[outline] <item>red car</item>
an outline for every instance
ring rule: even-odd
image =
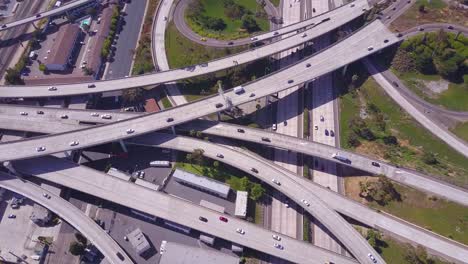
[[[222,216],[220,216],[219,219],[220,220],[224,222],[228,222],[228,219]]]

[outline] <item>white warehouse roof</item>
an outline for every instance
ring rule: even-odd
[[[166,251],[161,257],[159,264],[204,264],[211,263],[234,264],[238,264],[240,259],[211,249],[203,249],[195,247],[188,246],[181,244],[170,242],[166,244]]]
[[[242,191],[237,191],[236,197],[235,208],[235,216],[242,217],[242,218],[246,217],[247,209],[248,196],[248,192]]]
[[[223,183],[208,178],[203,176],[199,176],[185,171],[180,169],[176,169],[173,174],[174,179],[178,182],[186,184],[194,187],[199,188],[224,198],[227,198],[230,190],[229,186]]]

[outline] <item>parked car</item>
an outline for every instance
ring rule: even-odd
[[[16,217],[16,215],[14,214],[10,214],[9,213],[8,218],[13,219],[17,218]]]

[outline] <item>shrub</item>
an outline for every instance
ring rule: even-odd
[[[244,15],[242,18],[242,27],[248,31],[249,32],[254,32],[259,30],[260,29],[258,25],[256,20],[255,19],[252,15]]]
[[[77,256],[79,256],[83,254],[85,250],[85,246],[82,244],[75,241],[71,242],[71,243],[69,247],[69,251],[72,255]]]
[[[21,78],[20,71],[16,70],[18,69],[8,68],[6,71],[5,80],[7,83],[12,85],[23,84],[23,80]]]
[[[39,66],[39,70],[43,72],[45,72],[47,68],[46,69],[46,65],[41,63]]]
[[[425,152],[422,157],[422,161],[427,164],[430,165],[434,165],[438,163],[438,161],[434,154],[429,152]]]

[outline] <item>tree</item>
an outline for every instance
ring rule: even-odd
[[[241,178],[239,182],[239,189],[242,191],[248,191],[250,190],[250,186],[251,184],[249,180],[246,176],[245,176]]]
[[[81,70],[85,73],[83,74],[90,76],[88,75],[93,75],[94,73],[94,71],[89,67],[85,67]]]
[[[419,12],[421,13],[425,13],[426,9],[425,11],[425,5],[424,4],[420,4],[418,8]]]
[[[189,132],[189,135],[193,137],[194,136],[196,135],[196,131],[193,129],[192,128]]]
[[[434,165],[438,163],[438,161],[434,154],[430,152],[424,152],[423,156],[422,157],[422,161],[427,164],[430,165]]]
[[[23,84],[23,80],[21,78],[20,71],[16,69],[10,68],[9,67],[6,71],[5,79],[8,84],[13,84],[11,85],[18,84]]]
[[[199,165],[203,165],[205,160],[204,159],[204,150],[202,149],[194,149],[194,151],[192,153],[192,157],[194,162]]]
[[[259,184],[258,183],[254,183],[251,188],[250,191],[250,198],[255,201],[256,201],[261,198],[264,194],[265,193],[265,189]]]
[[[197,131],[196,133],[196,137],[198,138],[202,138],[203,134],[201,131]]]
[[[252,15],[244,15],[242,18],[242,27],[248,31],[249,32],[254,32],[259,30],[259,27],[256,20],[255,19]]]
[[[351,80],[352,83],[354,84],[359,80],[359,76],[357,74],[353,74]]]
[[[77,240],[79,242],[84,245],[88,244],[87,243],[87,241],[86,237],[85,237],[80,233],[75,233],[75,237]]]
[[[143,89],[139,88],[133,88],[131,89],[127,89],[122,92],[122,98],[124,102],[124,103],[129,104],[137,103],[143,99]]]
[[[380,252],[381,251],[380,246],[382,238],[380,232],[376,231],[372,230],[374,229],[369,229],[367,232],[367,239],[370,245],[378,252]]]
[[[191,165],[193,161],[193,155],[189,153],[189,154],[186,155],[186,159]]]
[[[393,184],[389,179],[384,176],[379,176],[379,177],[378,181],[371,184],[368,188],[368,198],[375,201],[379,204],[381,205],[385,205],[394,200],[399,201],[401,200],[401,196],[395,188]]]
[[[389,145],[397,145],[398,143],[397,138],[394,136],[386,136],[383,138],[384,144]]]
[[[372,131],[368,128],[364,128],[358,133],[359,135],[359,136],[367,140],[372,141],[376,139],[376,138]]]
[[[83,254],[85,250],[85,246],[82,244],[75,241],[74,241],[70,243],[69,250],[70,253],[75,256],[79,256]]]
[[[361,142],[360,142],[358,137],[354,132],[350,132],[350,134],[349,134],[347,142],[349,146],[355,148],[359,146],[360,146]]]
[[[39,64],[39,70],[43,72],[45,72],[47,69],[45,65],[46,64],[41,64],[43,63]]]
[[[216,167],[214,168],[218,169],[220,165],[219,161],[214,161],[213,163],[213,167]]]

